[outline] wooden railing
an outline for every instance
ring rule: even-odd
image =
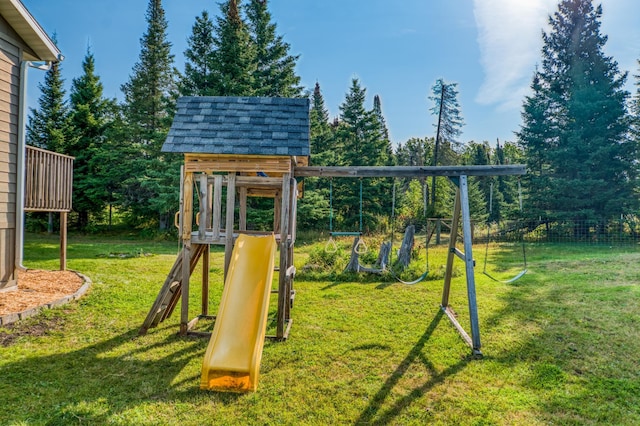
[[[26,178],[25,201],[25,211],[69,212],[72,208],[73,157],[30,146],[26,146]]]

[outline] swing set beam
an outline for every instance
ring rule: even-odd
[[[470,165],[466,166],[312,166],[296,167],[294,170],[294,177],[331,177],[366,178],[385,177],[408,178],[415,178],[435,176],[453,177],[468,176],[497,176],[520,175],[526,174],[526,170],[524,165]]]

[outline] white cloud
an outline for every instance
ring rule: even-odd
[[[556,10],[558,0],[474,0],[474,12],[478,33],[478,42],[481,54],[481,62],[485,75],[485,79],[476,97],[476,101],[483,104],[496,104],[503,109],[517,109],[521,107],[523,97],[528,91],[535,64],[539,60],[542,43],[541,34],[547,26],[548,16]]]

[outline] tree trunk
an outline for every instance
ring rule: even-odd
[[[383,270],[386,269],[389,262],[389,258],[391,250],[391,241],[387,242],[383,242],[381,245],[378,257],[376,262],[376,266]]]
[[[361,237],[357,236],[354,240],[351,250],[351,254],[349,262],[344,271],[345,272],[359,272],[359,253],[355,250]]]
[[[402,266],[402,268],[406,268],[409,264],[411,259],[411,254],[413,250],[414,245],[415,225],[410,225],[406,228],[405,232],[401,247],[399,251],[398,258],[396,263]]]

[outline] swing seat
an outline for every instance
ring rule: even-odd
[[[488,273],[485,271],[483,271],[483,274],[490,278],[493,281],[505,284],[509,284],[514,282],[518,280],[524,276],[528,271],[528,269],[525,269],[512,278],[507,280],[500,280],[492,276]]]
[[[412,281],[405,281],[401,279],[392,272],[391,273],[395,280],[402,284],[409,285],[413,285],[417,284],[425,279],[428,275],[429,271],[427,270],[419,277]]]
[[[337,232],[333,231],[328,234],[331,236],[361,236],[362,234],[362,232]]]

